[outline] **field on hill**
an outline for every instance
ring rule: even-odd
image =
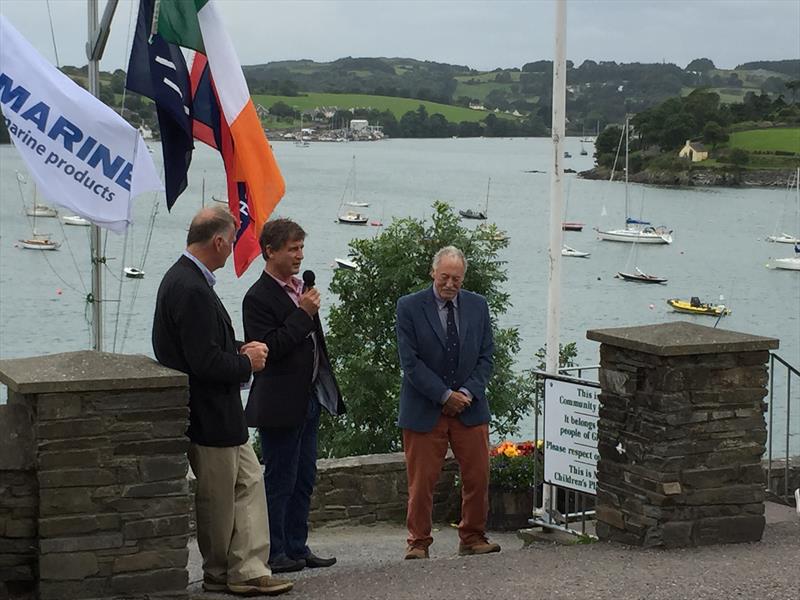
[[[800,128],[773,128],[765,129],[750,130],[731,133],[728,146],[732,148],[737,147],[751,152],[756,151],[776,151],[793,152],[800,155]]]
[[[335,106],[343,110],[348,110],[352,108],[368,108],[380,110],[390,110],[398,120],[408,111],[416,111],[420,104],[424,106],[429,115],[440,113],[450,122],[457,123],[462,121],[475,122],[481,121],[491,112],[487,111],[476,111],[463,107],[453,106],[415,99],[359,94],[309,93],[300,96],[253,95],[253,101],[268,108],[276,102],[280,101],[299,110],[308,110],[324,106],[329,107]]]

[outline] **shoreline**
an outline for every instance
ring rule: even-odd
[[[700,186],[737,188],[746,187],[760,187],[765,188],[786,187],[794,177],[795,170],[744,170],[739,178],[732,172],[708,168],[695,168],[678,172],[663,170],[644,170],[629,176],[629,182],[634,183],[674,187],[696,187]],[[594,180],[608,180],[610,176],[610,169],[603,167],[595,167],[588,170],[579,172],[578,176],[583,179]]]

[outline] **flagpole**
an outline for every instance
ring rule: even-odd
[[[552,118],[551,128],[553,159],[550,183],[549,258],[549,269],[545,364],[547,373],[558,375],[560,347],[559,341],[560,313],[562,226],[564,200],[563,195],[563,144],[565,133],[566,73],[566,0],[557,0],[556,9],[555,53],[553,63]],[[551,486],[544,484],[540,516],[545,522],[550,522]]]
[[[88,22],[86,51],[88,60],[87,64],[89,92],[96,97],[100,98],[99,61],[103,54],[110,30],[111,21],[119,0],[108,0],[103,16],[102,22],[98,27],[98,0],[88,0],[87,4]],[[90,231],[91,283],[92,325],[92,348],[97,351],[103,351],[102,281],[102,267],[105,262],[102,252],[100,228],[92,222]]]

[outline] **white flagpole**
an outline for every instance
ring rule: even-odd
[[[547,373],[558,374],[559,358],[560,299],[561,273],[562,222],[564,206],[563,191],[563,143],[565,131],[566,75],[566,0],[556,0],[556,16],[555,49],[553,65],[552,118],[551,128],[553,145],[553,161],[551,173],[550,192],[549,249],[549,269],[545,364]],[[548,512],[552,488],[548,485],[543,485],[541,517],[547,522],[551,520]]]

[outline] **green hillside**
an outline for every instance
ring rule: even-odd
[[[800,155],[800,128],[774,128],[770,129],[749,130],[730,133],[728,146],[732,148],[741,148],[749,152],[759,151],[764,152],[791,152]]]
[[[414,111],[422,104],[429,114],[442,114],[448,121],[456,123],[463,121],[472,122],[482,121],[491,112],[472,110],[468,108],[415,99],[361,94],[311,93],[302,95],[294,96],[288,96],[257,94],[253,95],[253,101],[267,108],[280,101],[301,111],[324,107],[331,107],[335,106],[342,110],[348,110],[352,108],[376,109],[380,111],[388,110],[392,112],[398,120],[408,111]]]

